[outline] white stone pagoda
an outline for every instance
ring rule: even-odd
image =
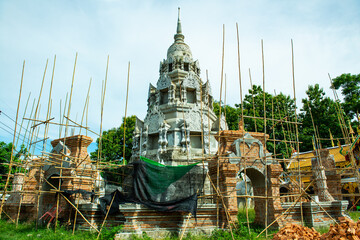
[[[209,81],[203,82],[200,77],[200,70],[199,61],[193,59],[190,48],[184,41],[184,36],[182,32],[180,19],[178,16],[177,31],[174,37],[174,42],[169,48],[167,52],[167,58],[160,62],[160,75],[155,88],[150,82],[148,97],[148,107],[147,114],[144,121],[137,119],[133,142],[133,149],[132,160],[141,156],[169,165],[187,164],[195,161],[199,161],[202,156],[216,153],[217,149],[217,142],[213,136],[219,129],[219,124],[216,116],[213,111],[213,98]],[[222,130],[226,129],[225,121],[222,121]]]

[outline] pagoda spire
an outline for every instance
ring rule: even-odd
[[[180,17],[180,6],[178,9],[178,15],[177,28],[177,32],[174,36],[175,42],[184,42],[184,34],[183,36],[182,31]]]

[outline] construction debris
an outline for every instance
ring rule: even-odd
[[[338,240],[360,240],[360,219],[357,223],[347,218],[338,219],[342,222],[335,225],[331,224],[328,232],[321,235],[313,228],[304,227],[296,224],[291,224],[287,225],[281,229],[278,233],[274,235],[273,240],[297,239],[300,240],[325,240],[329,239]]]
[[[331,239],[338,240],[342,239],[359,240],[360,240],[360,221],[356,222],[353,221],[348,219],[343,220],[340,224],[334,225],[331,224],[330,227],[329,231],[321,236],[320,240]]]
[[[295,224],[289,224],[282,228],[279,232],[274,235],[273,240],[286,240],[290,239],[309,240],[316,240],[320,239],[321,234],[314,229],[315,228],[310,228],[302,226]]]

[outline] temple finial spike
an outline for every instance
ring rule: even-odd
[[[180,7],[178,7],[178,15],[177,30],[177,34],[181,34],[182,32],[180,18]]]
[[[184,34],[183,36],[182,31],[180,17],[180,7],[178,7],[178,14],[177,29],[176,34],[174,36],[175,42],[184,42]]]

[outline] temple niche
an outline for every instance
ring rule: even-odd
[[[150,82],[148,94],[147,114],[144,120],[137,119],[136,124],[133,141],[132,159],[136,159],[141,156],[154,160],[167,165],[178,165],[191,163],[197,158],[216,153],[218,149],[217,142],[213,136],[219,129],[219,124],[216,116],[213,111],[213,98],[209,81],[204,83],[200,77],[200,68],[199,61],[193,59],[191,51],[189,47],[184,41],[184,35],[182,34],[180,18],[178,19],[177,28],[177,32],[174,36],[174,42],[169,48],[167,52],[167,58],[160,62],[160,66],[159,71],[160,75],[155,87]],[[221,124],[220,130],[226,130],[226,124]]]

